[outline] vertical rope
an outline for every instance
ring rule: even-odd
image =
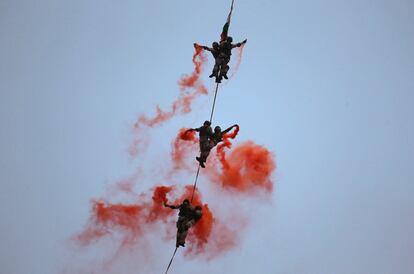
[[[219,83],[217,83],[215,91],[215,93],[212,109],[210,118],[210,122],[211,124],[212,120],[215,108],[216,99],[219,85]]]
[[[193,188],[191,199],[191,203],[192,203],[194,196],[195,191],[198,178],[200,169],[200,165],[199,164],[198,169],[196,175],[196,176]]]
[[[175,255],[178,248],[179,247],[176,247],[172,257],[165,272],[165,274],[167,274],[169,269],[171,265]]]

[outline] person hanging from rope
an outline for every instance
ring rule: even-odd
[[[222,60],[220,64],[220,73],[216,79],[216,82],[219,83],[221,82],[222,78],[228,79],[227,73],[229,69],[229,67],[228,63],[230,62],[231,54],[231,50],[236,47],[239,47],[243,45],[247,42],[247,39],[241,42],[236,44],[232,44],[233,40],[233,38],[228,35],[231,19],[233,8],[234,1],[232,1],[231,7],[225,23],[223,26],[222,31],[220,35],[220,44],[219,42],[220,53],[218,59]]]
[[[217,42],[213,42],[211,48],[206,46],[200,45],[196,43],[194,43],[194,47],[200,47],[210,52],[213,56],[215,60],[215,64],[212,71],[211,75],[209,75],[210,78],[214,77],[218,78],[220,68],[224,61],[224,59],[220,58],[219,59],[220,54],[220,50],[219,43]]]
[[[227,80],[228,79],[227,72],[228,72],[230,67],[229,67],[228,63],[230,62],[231,56],[231,52],[233,48],[240,47],[246,43],[247,39],[241,42],[235,44],[231,43],[233,42],[233,38],[229,36],[224,39],[224,40],[220,41],[219,47],[220,51],[218,58],[220,61],[220,73],[216,79],[216,83],[220,83],[222,79],[223,78]]]
[[[246,43],[247,39],[239,43],[233,44],[232,42],[233,40],[231,36],[227,37],[226,35],[225,39],[220,41],[220,43],[214,41],[211,48],[206,46],[200,45],[194,42],[194,47],[200,47],[206,50],[211,52],[215,60],[215,64],[211,73],[210,78],[215,77],[216,79],[216,83],[221,83],[222,78],[228,79],[227,73],[230,68],[228,64],[231,58],[231,51],[233,48],[240,47]]]
[[[211,49],[210,47],[198,45],[197,43],[193,43],[196,48],[199,46],[206,50],[210,51],[215,59],[215,64],[212,73],[209,78],[216,77],[216,83],[221,83],[222,78],[228,79],[227,73],[229,69],[228,63],[230,62],[231,54],[231,50],[236,47],[240,47],[247,42],[247,39],[241,42],[236,44],[232,44],[233,40],[232,37],[228,36],[229,29],[230,25],[233,8],[234,1],[232,1],[231,7],[225,23],[223,26],[222,31],[220,35],[220,43],[214,42]]]
[[[239,127],[237,126],[239,125],[235,124],[223,131],[222,132],[221,127],[217,126],[215,127],[214,132],[205,136],[202,142],[201,131],[200,132],[200,157],[196,157],[196,159],[200,164],[201,168],[205,168],[205,164],[210,153],[211,149],[212,149],[219,143],[223,141],[223,135],[231,131],[234,127]],[[197,131],[199,129],[189,129],[188,131],[196,130]],[[206,120],[205,125],[207,121]]]
[[[231,131],[233,128],[238,127],[240,127],[236,124],[235,124],[230,127],[222,131],[220,126],[217,126],[214,128],[214,132],[211,138],[211,141],[213,145],[213,147],[217,145],[219,143],[223,141],[223,135]]]
[[[177,232],[176,245],[177,249],[180,246],[185,247],[185,240],[189,229],[202,218],[202,207],[200,206],[193,207],[187,198],[179,205],[169,205],[166,203],[163,205],[172,209],[179,209],[179,216],[176,224],[177,226]]]
[[[194,131],[199,132],[199,133],[200,156],[195,158],[200,164],[201,167],[205,168],[204,164],[206,160],[211,149],[211,138],[213,134],[211,126],[211,124],[209,121],[205,121],[203,125],[204,126],[198,127],[200,128],[189,129],[186,131]]]

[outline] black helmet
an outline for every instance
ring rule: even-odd
[[[206,120],[204,123],[204,126],[210,126],[211,124],[211,122]]]
[[[212,45],[213,48],[215,48],[219,47],[219,43],[217,42],[213,42]]]
[[[189,204],[190,203],[188,199],[185,199],[183,202],[183,204]]]
[[[227,42],[230,42],[230,44],[233,40],[234,39],[230,36],[227,37]]]
[[[221,132],[221,127],[220,126],[216,126],[214,129],[215,132]]]

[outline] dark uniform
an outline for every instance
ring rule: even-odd
[[[239,47],[247,42],[247,39],[241,42],[236,44],[232,44],[233,39],[231,38],[233,37],[227,37],[226,39],[221,41],[219,45],[220,49],[219,59],[223,60],[222,61],[221,65],[220,74],[218,78],[218,80],[220,83],[222,78],[228,79],[227,74],[229,67],[228,63],[229,63],[231,56],[231,50],[236,47]]]
[[[222,55],[220,55],[221,52],[220,47],[218,42],[213,42],[213,43],[211,48],[206,46],[200,46],[205,50],[210,51],[213,56],[215,60],[215,64],[212,71],[211,75],[209,76],[210,78],[215,77],[216,77],[217,80],[219,76],[219,72],[221,67],[224,62]],[[201,45],[194,44],[194,46],[199,46]]]
[[[203,126],[199,128],[191,129],[189,130],[193,130],[199,132],[200,155],[200,157],[196,157],[197,160],[204,169],[204,164],[206,161],[210,151],[212,147],[211,144],[211,140],[210,140],[213,134],[211,127],[211,123],[209,121],[205,121]]]
[[[189,229],[197,222],[201,219],[202,215],[202,208],[199,206],[193,207],[187,199],[180,205],[172,205],[164,204],[164,206],[174,209],[179,209],[179,217],[177,223],[177,230],[176,247],[181,246],[185,247],[185,240]]]
[[[212,136],[211,140],[213,144],[213,146],[215,146],[219,143],[223,141],[223,135],[229,132],[233,128],[237,126],[238,125],[234,125],[230,127],[223,131],[220,130],[222,129],[218,126],[215,127],[214,132]]]

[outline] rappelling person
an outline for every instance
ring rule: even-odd
[[[222,31],[220,35],[220,44],[219,42],[220,53],[218,59],[222,61],[220,69],[220,72],[217,78],[216,77],[216,82],[219,83],[221,82],[222,78],[228,79],[227,73],[229,69],[229,65],[228,64],[230,61],[231,54],[231,50],[236,47],[240,47],[241,46],[247,42],[247,39],[241,42],[236,44],[232,44],[233,40],[228,34],[230,25],[233,8],[234,1],[232,1],[231,7],[225,23],[223,26]]]
[[[230,62],[231,56],[231,51],[233,48],[240,47],[246,43],[247,39],[241,42],[235,44],[231,43],[233,42],[233,38],[229,36],[227,36],[221,40],[219,46],[220,51],[219,55],[217,59],[220,60],[220,72],[218,76],[217,78],[216,76],[216,82],[219,83],[221,82],[222,78],[228,79],[227,73],[229,69],[229,67],[228,63]]]
[[[240,47],[247,42],[247,39],[239,43],[233,44],[232,43],[233,40],[232,37],[226,37],[220,41],[220,43],[214,41],[211,48],[206,46],[200,45],[194,43],[194,46],[203,48],[203,49],[211,52],[215,60],[215,64],[211,73],[210,78],[215,77],[216,79],[216,83],[221,83],[222,78],[228,79],[227,73],[229,69],[229,64],[231,57],[231,50],[236,47]]]
[[[211,124],[209,121],[205,121],[202,127],[192,129],[188,129],[188,131],[194,131],[199,132],[199,134],[200,156],[195,158],[200,164],[201,167],[205,168],[204,162],[205,163],[211,149],[211,138],[213,134],[211,126]]]
[[[239,126],[236,124],[235,124],[223,131],[221,131],[221,127],[220,126],[216,126],[214,129],[214,132],[211,138],[211,141],[213,145],[213,147],[217,145],[219,143],[223,141],[223,135],[231,131],[234,128]]]
[[[186,199],[179,205],[169,205],[166,203],[164,203],[164,206],[174,209],[179,209],[179,217],[177,221],[177,230],[176,247],[182,246],[183,248],[185,245],[185,240],[189,229],[202,218],[202,207],[200,206],[193,207],[190,203],[188,199]]]
[[[213,42],[211,48],[206,46],[195,44],[197,43],[194,43],[194,47],[200,47],[205,50],[210,51],[213,56],[215,60],[215,64],[212,71],[211,75],[209,75],[210,78],[215,77],[216,77],[216,81],[217,80],[219,76],[219,72],[220,68],[224,61],[224,59],[223,58],[219,58],[220,54],[220,50],[219,43],[217,42]]]
[[[194,129],[188,129],[188,131],[198,131],[200,136],[200,157],[196,157],[196,159],[200,164],[201,168],[205,168],[205,162],[206,162],[211,150],[219,143],[223,141],[223,135],[231,131],[234,127],[238,127],[238,124],[233,125],[225,130],[222,131],[220,126],[216,126],[213,133],[211,130],[211,125],[209,121],[205,121],[204,126]]]

